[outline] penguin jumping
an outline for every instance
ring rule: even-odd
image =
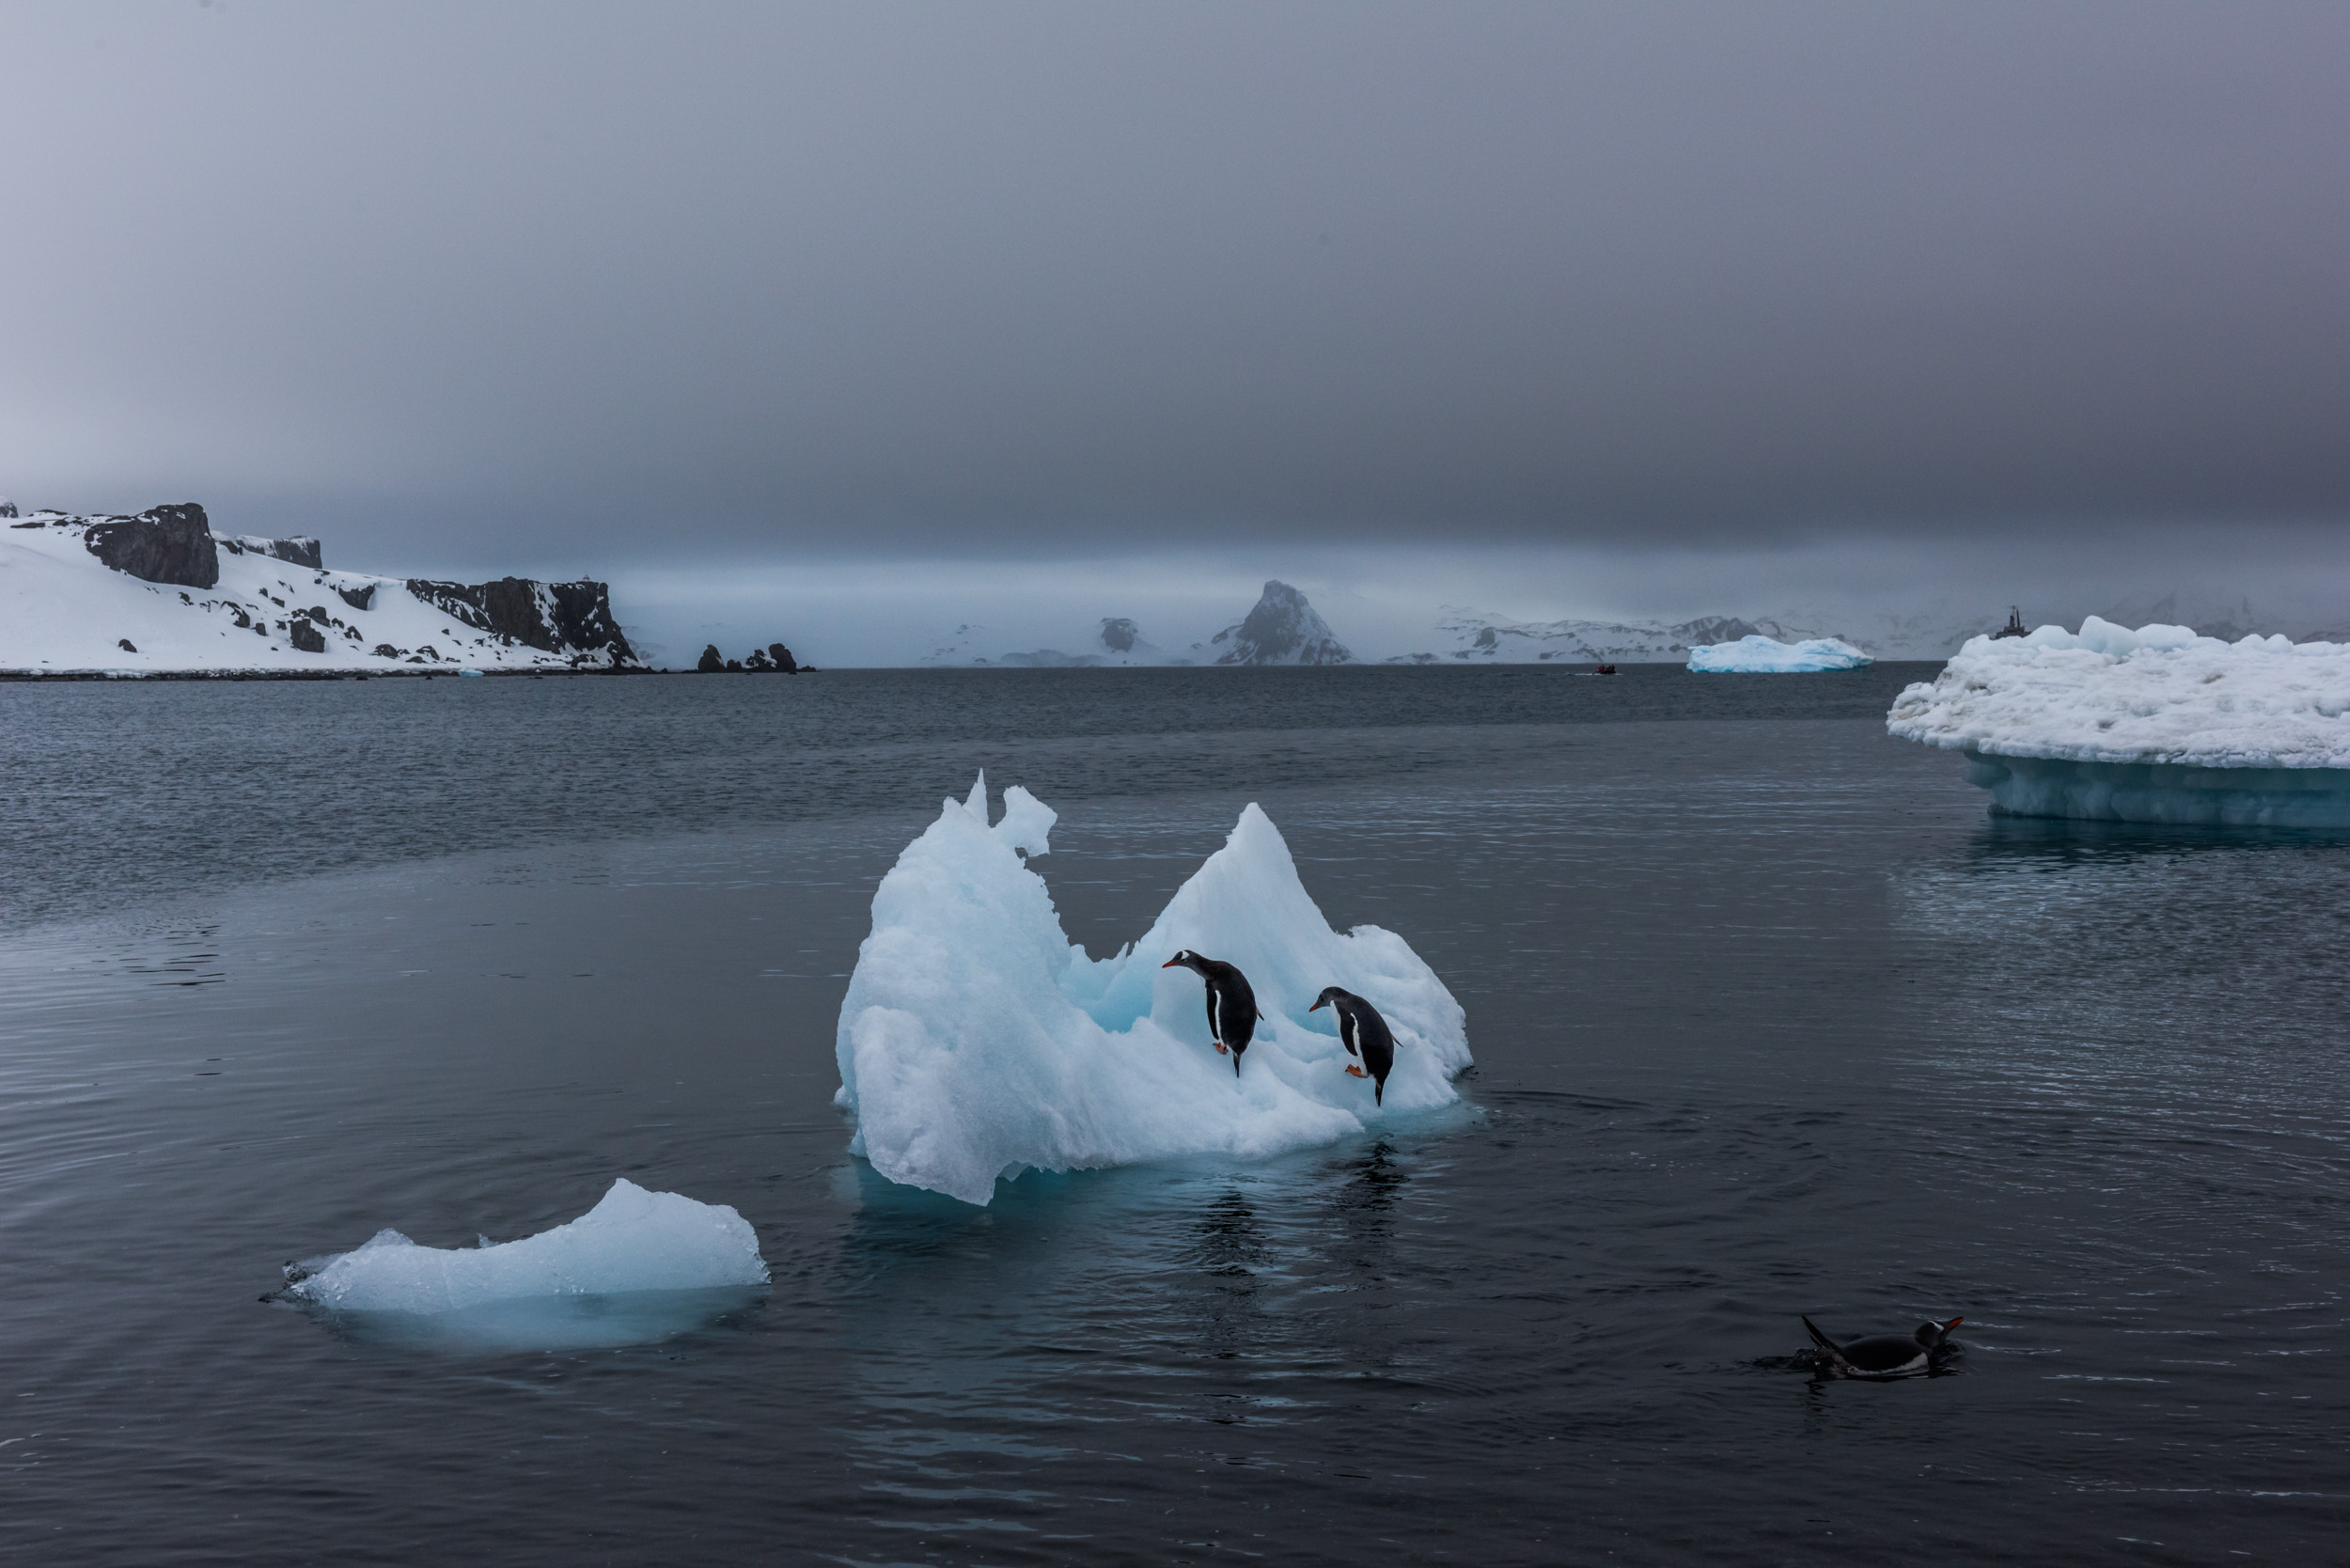
[[[1383,1104],[1384,1085],[1392,1069],[1396,1045],[1390,1030],[1375,1008],[1362,997],[1335,986],[1325,988],[1308,1011],[1331,1005],[1339,1017],[1339,1036],[1350,1054],[1360,1058],[1363,1065],[1347,1064],[1346,1074],[1358,1077],[1369,1076],[1374,1084],[1374,1105]]]
[[[1230,964],[1202,957],[1187,949],[1180,951],[1162,967],[1184,966],[1198,974],[1205,981],[1207,1015],[1216,1051],[1231,1055],[1236,1078],[1240,1075],[1241,1058],[1251,1041],[1260,1014],[1251,986],[1239,969]]]
[[[1963,1317],[1923,1324],[1911,1336],[1883,1335],[1866,1337],[1840,1346],[1807,1317],[1801,1320],[1822,1355],[1827,1368],[1842,1377],[1882,1379],[1911,1375],[1931,1370],[1934,1361],[1949,1348],[1948,1336],[1964,1321]]]

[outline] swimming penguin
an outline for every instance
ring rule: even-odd
[[[1374,1083],[1374,1105],[1383,1104],[1384,1085],[1392,1069],[1396,1047],[1391,1032],[1379,1012],[1364,998],[1333,985],[1324,989],[1308,1011],[1316,1011],[1330,1004],[1338,1014],[1340,1038],[1351,1055],[1359,1056],[1364,1066],[1349,1064],[1345,1070],[1350,1075],[1370,1077]]]
[[[1928,1371],[1933,1360],[1946,1349],[1950,1333],[1964,1321],[1963,1317],[1923,1324],[1910,1336],[1887,1335],[1868,1336],[1840,1347],[1805,1315],[1801,1320],[1829,1368],[1841,1376],[1859,1378],[1892,1378]]]
[[[1232,1058],[1236,1079],[1240,1074],[1241,1057],[1252,1039],[1260,1015],[1252,989],[1239,968],[1228,963],[1205,958],[1186,949],[1180,951],[1162,967],[1184,966],[1200,975],[1205,983],[1207,1013],[1213,1041],[1219,1053],[1229,1053]]]

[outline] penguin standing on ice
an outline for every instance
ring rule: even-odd
[[[1239,969],[1230,964],[1205,958],[1187,949],[1182,950],[1161,967],[1184,966],[1198,974],[1205,982],[1207,1015],[1216,1051],[1231,1055],[1236,1079],[1240,1074],[1241,1058],[1251,1041],[1260,1014],[1251,986]]]
[[[1888,1335],[1869,1336],[1840,1346],[1807,1317],[1801,1319],[1829,1370],[1844,1377],[1881,1379],[1904,1376],[1931,1370],[1932,1364],[1949,1349],[1948,1336],[1964,1321],[1963,1317],[1923,1324],[1911,1336]]]
[[[1333,985],[1324,989],[1308,1011],[1331,1005],[1339,1017],[1339,1036],[1350,1054],[1360,1058],[1363,1065],[1347,1064],[1346,1073],[1356,1077],[1370,1076],[1374,1085],[1374,1105],[1383,1104],[1384,1085],[1393,1067],[1396,1042],[1381,1015],[1366,999]]]

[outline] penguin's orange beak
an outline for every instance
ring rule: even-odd
[[[1163,968],[1177,966],[1177,961],[1171,960],[1162,965]]]
[[[1319,999],[1315,1003],[1310,1006],[1308,1011],[1318,1011],[1325,1005],[1324,1000]]]
[[[1966,1321],[1962,1315],[1947,1321],[1943,1325],[1946,1333],[1955,1328]]]

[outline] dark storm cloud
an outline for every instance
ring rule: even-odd
[[[193,493],[255,519],[335,519],[443,547],[473,531],[612,553],[646,542],[964,551],[1214,539],[1667,541],[2023,525],[2080,531],[2123,519],[2339,518],[2350,501],[2350,11],[2337,6],[2029,5],[300,7],[233,3],[12,11],[0,26],[10,87],[0,174],[0,487],[25,499],[120,506]]]

